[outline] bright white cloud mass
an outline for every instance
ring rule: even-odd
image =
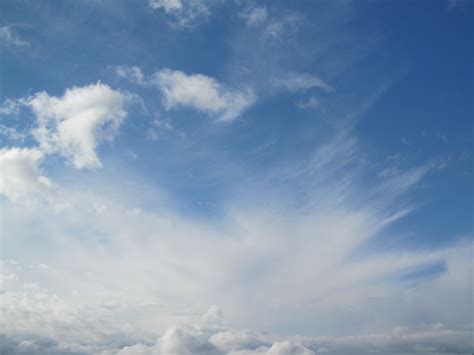
[[[41,173],[40,164],[43,159],[43,153],[37,149],[19,148],[4,148],[0,150],[0,170],[2,173],[0,176],[0,193],[13,201],[44,196],[51,187],[51,183],[49,179]]]
[[[472,83],[467,72],[471,67],[467,16],[472,3],[448,9],[448,4],[356,3],[344,1],[290,2],[167,0],[75,2],[71,9],[46,1],[18,3],[8,0],[0,3],[0,29],[21,26],[29,44],[3,46],[0,120],[0,354],[155,355],[471,354],[474,350],[472,195]]]
[[[101,165],[100,161],[96,154],[96,148],[102,141],[112,141],[127,115],[125,107],[127,96],[117,91],[112,90],[108,85],[99,83],[81,87],[74,87],[67,90],[61,98],[48,95],[45,91],[38,93],[27,100],[27,104],[37,117],[37,126],[31,131],[44,153],[57,153],[69,159],[76,168],[97,167]]]

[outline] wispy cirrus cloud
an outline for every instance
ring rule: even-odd
[[[330,92],[334,90],[332,86],[328,84],[318,76],[313,74],[307,73],[299,73],[289,72],[289,73],[273,78],[271,82],[272,82],[273,86],[291,91],[305,91],[314,88],[318,88],[324,91]]]
[[[262,24],[267,20],[268,16],[268,14],[266,6],[261,6],[253,5],[243,10],[239,15],[246,23],[248,26],[252,27],[257,26]]]
[[[0,43],[8,47],[16,47],[14,48],[28,47],[31,45],[28,41],[24,40],[14,29],[12,25],[8,26],[9,25],[5,26],[0,26]]]
[[[285,169],[271,171],[268,176],[260,176],[255,183],[243,182],[235,197],[226,202],[221,221],[190,219],[172,209],[173,204],[148,185],[130,190],[126,182],[107,180],[108,192],[76,180],[58,187],[61,196],[66,197],[70,208],[56,211],[41,208],[41,220],[34,208],[19,213],[14,198],[4,210],[4,242],[11,247],[32,238],[29,226],[35,221],[35,232],[48,246],[48,269],[27,273],[21,269],[5,269],[6,274],[15,273],[18,279],[5,281],[2,320],[9,323],[6,343],[15,349],[28,346],[38,353],[47,343],[51,352],[147,354],[156,353],[272,354],[317,353],[325,349],[330,353],[365,353],[366,349],[382,352],[393,351],[401,353],[416,351],[418,344],[430,345],[429,352],[441,349],[465,350],[469,345],[469,324],[464,308],[470,297],[469,270],[469,248],[461,244],[435,250],[412,250],[394,249],[381,252],[366,247],[370,241],[385,235],[385,230],[415,209],[404,198],[430,170],[430,165],[413,168],[376,184],[371,195],[357,183],[362,167],[354,163],[360,155],[357,140],[348,132],[320,144],[308,161],[287,164]],[[291,318],[295,334],[313,328],[314,337],[283,337],[261,334],[262,329],[272,333],[284,328]],[[412,315],[427,298],[432,302],[424,303],[425,325],[393,328],[410,322]],[[272,191],[294,191],[294,184],[301,185],[305,192],[304,200],[279,196]],[[144,195],[158,203],[156,208],[137,207],[133,201],[143,201]],[[202,319],[200,315],[210,303],[222,307],[224,317],[215,307]],[[342,321],[353,336],[339,336],[337,329]],[[234,324],[253,324],[253,330],[242,330]],[[28,323],[16,317],[17,312],[28,315]],[[39,287],[22,287],[25,282],[35,282]],[[371,311],[380,315],[372,325]],[[437,272],[429,272],[435,265],[443,265]],[[41,263],[41,254],[35,254],[36,264]],[[90,328],[90,324],[101,324],[100,328]]]

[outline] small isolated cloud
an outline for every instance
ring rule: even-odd
[[[9,200],[16,201],[29,197],[38,198],[44,197],[52,187],[52,183],[47,177],[43,175],[40,169],[40,165],[43,158],[43,153],[37,149],[21,148],[5,148],[0,150],[0,194],[6,196]]]
[[[165,68],[156,73],[154,79],[163,94],[165,108],[168,110],[183,107],[189,107],[208,114],[214,117],[219,121],[230,121],[234,119],[254,103],[255,99],[252,91],[240,91],[229,88],[220,83],[214,78],[200,74],[187,74],[181,71],[170,70]]]
[[[0,42],[6,46],[10,47],[14,47],[18,48],[22,47],[26,47],[30,46],[30,43],[20,37],[14,30],[11,26],[1,26],[0,29]]]
[[[81,87],[75,87],[66,90],[62,97],[51,96],[45,92],[41,92],[28,99],[27,104],[37,117],[37,124],[32,132],[35,139],[39,142],[41,150],[46,153],[55,153],[66,157],[77,169],[86,168],[100,167],[101,163],[96,153],[97,146],[104,141],[112,141],[127,115],[125,105],[129,97],[121,92],[113,90],[106,84],[99,83]]]
[[[272,81],[273,86],[290,91],[294,92],[299,91],[306,91],[310,89],[317,88],[321,89],[327,92],[334,90],[332,87],[316,75],[308,73],[289,73],[279,77],[274,78]]]
[[[165,68],[158,71],[151,77],[146,77],[138,67],[119,66],[115,70],[116,74],[121,77],[125,78],[139,85],[158,88],[161,92],[163,96],[163,102],[166,110],[185,108],[191,108],[206,113],[210,116],[214,117],[217,121],[232,121],[240,115],[254,103],[256,99],[252,90],[239,90],[231,88],[221,83],[214,78],[201,74],[187,74],[181,71]]]
[[[196,23],[205,18],[210,14],[209,5],[209,1],[197,0],[149,0],[148,5],[153,11],[157,10],[161,10],[174,19],[171,23],[172,26],[179,28],[189,28],[195,25]]]
[[[247,25],[251,27],[260,25],[266,21],[268,16],[267,10],[265,6],[251,6],[245,10],[240,13],[240,17],[243,18]]]

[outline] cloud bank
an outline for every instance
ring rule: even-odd
[[[32,251],[17,253],[21,260],[2,262],[3,278],[0,313],[4,338],[2,351],[6,353],[97,354],[250,354],[366,354],[368,349],[376,353],[452,353],[470,351],[472,329],[470,309],[472,280],[472,244],[462,243],[432,250],[405,250],[397,248],[382,251],[366,248],[370,241],[387,236],[385,231],[414,209],[404,198],[433,168],[426,165],[384,179],[368,193],[357,185],[360,166],[354,163],[359,154],[357,140],[348,134],[337,136],[318,147],[310,160],[291,164],[260,178],[256,186],[243,186],[250,192],[230,200],[220,221],[193,219],[174,211],[163,196],[144,184],[131,190],[125,181],[107,181],[107,190],[75,180],[57,187],[69,205],[68,209],[22,208],[14,201],[20,194],[36,194],[36,190],[21,191],[23,178],[30,186],[45,188],[39,165],[42,154],[35,151],[13,149],[2,152],[18,171],[2,191],[12,199],[3,203],[3,245],[13,251],[29,243]],[[304,186],[306,202],[278,199],[271,189],[294,191],[287,181]],[[137,208],[133,201],[142,201],[146,197],[158,202],[155,208]],[[296,337],[280,336],[290,326]],[[205,314],[200,316],[209,304],[218,304]],[[47,249],[34,248],[35,244],[48,245]],[[255,191],[265,191],[268,195],[259,195]]]

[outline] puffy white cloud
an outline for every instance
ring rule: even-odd
[[[165,68],[158,71],[151,77],[146,77],[139,67],[118,66],[115,69],[116,74],[142,86],[155,87],[161,91],[164,105],[167,110],[181,108],[191,108],[206,113],[220,121],[231,121],[239,116],[255,102],[256,98],[252,90],[237,90],[229,87],[219,82],[215,78],[200,74],[187,74],[181,71]]]
[[[251,91],[239,91],[231,89],[218,82],[216,79],[200,74],[192,74],[188,75],[181,71],[176,71],[168,69],[162,69],[155,74],[154,79],[163,94],[165,107],[168,109],[183,107],[189,107],[209,114],[216,117],[219,121],[229,121],[234,119],[254,103],[255,97]]]
[[[333,88],[316,75],[308,73],[294,73],[290,72],[280,77],[277,77],[272,80],[272,84],[276,87],[282,88],[291,91],[305,91],[313,88],[317,88],[321,89],[325,91],[332,91]]]
[[[0,43],[1,43],[7,46],[14,47],[26,47],[30,46],[30,43],[21,38],[11,26],[1,26],[0,29]]]
[[[40,165],[43,158],[43,153],[37,149],[23,148],[2,148],[0,152],[0,193],[13,201],[17,201],[21,199],[27,200],[28,199],[45,198],[52,186],[51,181],[41,173]]]
[[[113,90],[106,84],[99,83],[81,87],[74,87],[66,90],[62,97],[51,96],[45,92],[37,93],[26,101],[28,105],[36,115],[37,124],[32,133],[40,145],[40,149],[47,154],[56,153],[68,158],[77,169],[89,167],[100,167],[101,163],[96,153],[97,146],[104,141],[112,141],[127,115],[125,108],[126,103],[129,98],[126,94]]]

